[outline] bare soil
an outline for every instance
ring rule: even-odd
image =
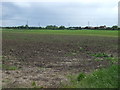
[[[109,61],[105,60],[99,61],[95,61],[96,57],[92,56],[92,54],[100,53],[104,53],[111,56],[115,57],[117,56],[117,52],[118,38],[112,37],[106,37],[88,36],[84,36],[64,35],[39,35],[27,34],[29,35],[23,34],[15,34],[3,33],[3,40],[2,44],[3,44],[2,50],[3,52],[3,56],[2,61],[4,66],[10,67],[12,66],[17,67],[13,70],[10,70],[6,68],[3,68],[3,87],[6,88],[31,88],[35,87],[31,83],[35,82],[37,87],[52,88],[56,88],[61,87],[62,82],[63,83],[67,83],[68,81],[68,77],[66,76],[73,74],[77,74],[81,72],[88,73],[92,72],[93,70],[110,66]]]

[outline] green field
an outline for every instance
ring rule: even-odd
[[[32,34],[47,34],[62,35],[80,35],[95,36],[103,36],[114,37],[118,37],[118,32],[120,31],[106,30],[3,30],[3,32],[4,32],[8,33],[6,32],[11,33],[17,33]]]

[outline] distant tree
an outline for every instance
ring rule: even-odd
[[[42,27],[38,27],[38,29],[42,29]]]
[[[91,28],[87,26],[83,29],[89,29]]]
[[[99,27],[94,27],[94,29],[99,29]]]
[[[112,28],[113,30],[117,30],[118,28],[118,26],[113,26]]]
[[[73,27],[77,30],[81,30],[83,28],[79,27]]]
[[[57,30],[58,28],[59,27],[54,25],[53,28],[53,30]]]
[[[112,30],[112,28],[111,27],[107,27],[106,30]]]
[[[66,28],[64,27],[66,26],[60,26],[59,29],[61,29],[61,30]]]
[[[28,29],[30,27],[27,25],[25,25],[25,28]]]
[[[49,29],[56,30],[58,29],[58,27],[54,25],[55,26],[49,25],[45,27],[47,28],[45,29]]]
[[[22,25],[23,26],[19,26],[16,28],[20,29],[22,29],[26,28]]]

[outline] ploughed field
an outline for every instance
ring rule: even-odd
[[[118,31],[114,31],[86,30],[73,30],[75,31],[69,30],[3,30],[2,35],[3,33],[2,42],[2,60],[3,66],[2,64],[3,76],[3,87],[8,88],[6,87],[15,88],[31,88],[35,86],[39,87],[40,88],[62,87],[63,82],[64,83],[68,83],[69,82],[68,77],[68,75],[77,74],[81,72],[88,73],[90,73],[96,69],[107,67],[110,65],[109,60],[109,58],[116,58],[118,57],[117,53],[119,52],[117,51],[118,45]]]

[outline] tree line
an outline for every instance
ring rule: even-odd
[[[25,26],[23,25],[21,26],[7,27],[0,27],[0,28],[5,29],[42,29],[55,30],[120,30],[120,27],[117,26],[107,27],[104,25],[105,26],[93,27],[88,26],[84,27],[71,27],[59,26],[53,25],[49,25],[45,27],[33,27],[26,25]]]

